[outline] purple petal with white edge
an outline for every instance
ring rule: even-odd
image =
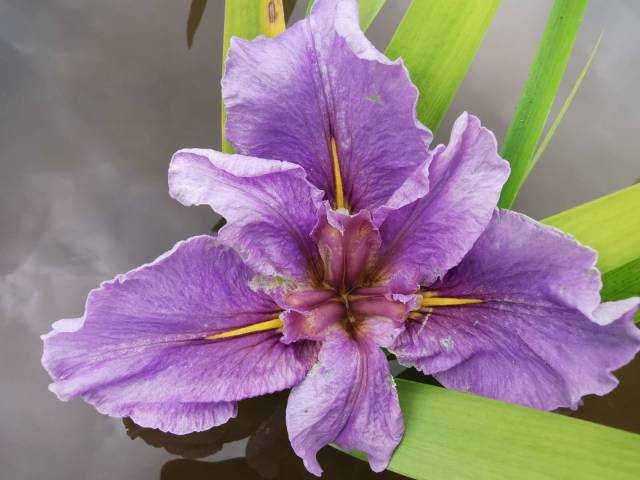
[[[180,434],[203,430],[224,422],[236,414],[234,401],[288,388],[300,381],[316,359],[315,346],[307,342],[287,346],[280,341],[281,334],[274,330],[217,340],[206,340],[208,336],[277,318],[280,310],[271,297],[262,291],[253,291],[249,286],[254,274],[233,250],[220,245],[214,237],[199,236],[180,243],[155,261],[105,283],[89,294],[83,319],[57,321],[50,333],[44,336],[43,364],[53,379],[50,389],[63,401],[80,396],[103,413],[118,417],[130,416],[138,424]]]
[[[382,240],[380,269],[388,276],[395,272],[400,272],[407,282],[428,284],[443,276],[447,271],[459,263],[486,227],[496,206],[502,186],[508,177],[509,169],[508,163],[499,157],[495,137],[490,131],[480,125],[480,120],[464,112],[455,122],[449,143],[446,147],[440,146],[435,149],[429,171],[430,191],[425,196],[402,208],[389,213],[387,218],[380,228]]]
[[[640,332],[633,324],[633,313],[640,300],[636,298],[600,304],[600,275],[595,267],[596,253],[578,244],[573,238],[515,212],[497,211],[488,227],[461,264],[430,288],[440,297],[481,299],[483,303],[433,308],[426,317],[408,321],[406,331],[399,336],[393,349],[402,363],[415,366],[425,373],[434,375],[446,387],[467,391],[497,399],[549,410],[561,407],[576,407],[585,394],[607,394],[618,384],[611,372],[629,362],[640,349]]]
[[[383,205],[387,200],[428,156],[427,146],[432,134],[417,121],[416,108],[418,93],[401,61],[392,62],[375,49],[360,30],[356,0],[317,0],[309,17],[297,23],[275,38],[260,37],[251,41],[232,38],[222,83],[224,100],[227,111],[226,135],[239,153],[288,161],[302,165],[307,172],[309,180],[326,193],[326,198],[335,201],[336,195],[331,140],[335,138],[346,204],[354,212]]]
[[[219,232],[220,241],[237,249],[252,268],[266,275],[282,275],[304,280],[314,268],[313,261],[316,250],[310,234],[317,220],[317,210],[323,194],[306,180],[304,170],[297,165],[285,162],[225,154],[211,150],[197,149],[179,150],[173,157],[169,171],[169,187],[171,196],[186,206],[207,204],[227,219],[227,223]]]
[[[292,389],[287,406],[286,418],[290,441],[296,454],[302,458],[307,469],[312,473],[319,476],[322,470],[316,458],[317,452],[325,445],[333,443],[344,449],[356,449],[366,452],[372,469],[378,473],[386,468],[393,452],[400,441],[404,431],[403,421],[394,381],[389,371],[387,359],[381,349],[372,341],[364,336],[356,340],[343,331],[337,331],[323,343],[318,362],[311,370],[302,383]]]

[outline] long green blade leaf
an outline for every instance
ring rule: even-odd
[[[527,177],[542,155],[548,146],[574,99],[594,59],[600,44],[603,37],[603,33],[601,33],[587,61],[573,87],[569,95],[563,104],[545,136],[536,151],[525,173],[525,178]]]
[[[371,24],[378,14],[381,9],[385,4],[386,0],[359,0],[359,11],[360,23],[362,30],[368,29]]]
[[[358,4],[359,6],[359,11],[360,25],[363,30],[367,30],[378,14],[379,12],[386,2],[386,0],[359,0]],[[306,14],[308,15],[313,5],[314,0],[310,0],[308,4]]]
[[[499,4],[499,0],[413,0],[391,41],[386,51],[387,56],[393,59],[402,57],[421,95],[418,107],[418,115],[421,121],[431,129],[436,131],[463,79],[470,65]]]
[[[510,208],[531,167],[532,160],[565,70],[578,32],[583,14],[588,0],[556,0],[550,13],[540,44],[521,97],[501,149],[501,155],[511,163],[511,175],[503,188],[499,204],[502,208]]]
[[[284,29],[284,13],[282,0],[225,0],[225,7],[223,50],[223,68],[231,37],[235,36],[247,39],[252,39],[261,34],[273,35]],[[222,151],[233,154],[233,147],[226,139],[224,133],[226,114],[222,103],[221,107]]]
[[[633,186],[547,218],[542,222],[556,227],[575,236],[579,241],[597,250],[599,254],[598,267],[605,273],[640,258],[640,185]]]
[[[588,422],[556,414],[544,412],[440,388],[399,379],[397,385],[406,427],[405,435],[390,464],[390,470],[418,479],[538,479],[543,478],[566,479],[636,479],[640,470],[640,436]]]

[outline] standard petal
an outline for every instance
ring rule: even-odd
[[[385,355],[373,342],[365,338],[355,340],[340,330],[325,341],[319,355],[319,361],[311,370],[302,383],[292,389],[286,413],[287,426],[290,440],[296,454],[302,458],[308,470],[316,475],[320,475],[322,470],[316,459],[317,452],[325,445],[333,443],[345,449],[358,449],[367,453],[371,467],[376,472],[384,470],[387,466],[394,450],[402,438],[404,427],[394,380],[390,373]]]
[[[171,196],[185,205],[207,204],[226,218],[227,223],[219,232],[220,240],[238,250],[252,268],[267,275],[283,275],[305,280],[312,269],[316,250],[310,234],[317,220],[317,211],[322,193],[306,181],[303,169],[291,163],[225,154],[211,150],[195,149],[186,149],[177,152],[173,157],[169,171],[169,187]]]
[[[324,266],[321,282],[332,286],[339,291],[350,290],[358,286],[370,272],[375,263],[380,245],[380,236],[378,230],[372,222],[371,216],[368,211],[362,211],[355,215],[349,215],[330,209],[326,202],[320,207],[318,221],[312,233],[312,237],[315,241]]]
[[[577,406],[584,394],[606,394],[618,384],[611,372],[629,362],[640,348],[640,331],[634,326],[632,317],[639,299],[635,298],[600,305],[599,291],[601,284],[599,273],[594,267],[596,256],[592,250],[581,246],[570,237],[552,228],[541,225],[522,215],[507,211],[496,212],[491,223],[464,260],[441,281],[430,288],[440,296],[448,298],[479,299],[484,302],[458,306],[433,307],[426,317],[408,321],[406,329],[393,347],[401,362],[415,366],[426,374],[433,374],[447,387],[543,409]]]
[[[227,116],[226,135],[239,153],[288,161],[303,165],[311,182],[323,190],[335,206],[336,188],[332,139],[335,140],[337,157],[346,205],[354,212],[382,205],[428,156],[426,146],[432,134],[416,120],[416,107],[418,93],[401,61],[392,62],[375,49],[359,28],[356,0],[317,0],[310,16],[297,23],[276,38],[261,37],[252,41],[232,39],[222,83]]]
[[[508,163],[498,156],[495,136],[481,125],[477,117],[464,113],[455,122],[448,147],[436,147],[429,169],[430,192],[418,200],[388,214],[387,218],[380,228],[382,240],[380,270],[389,277],[394,272],[400,272],[408,282],[427,284],[434,281],[460,262],[488,224],[499,197],[501,188],[509,173]]]
[[[280,342],[281,334],[275,330],[210,341],[207,336],[266,321],[278,316],[280,309],[268,295],[261,291],[253,291],[249,286],[254,274],[241,260],[236,252],[218,244],[214,237],[200,236],[177,244],[172,250],[155,261],[105,283],[89,295],[83,319],[55,323],[53,331],[44,337],[43,364],[53,379],[50,389],[64,400],[81,397],[105,414],[121,417],[130,416],[137,424],[179,433],[208,429],[235,415],[234,401],[291,387],[302,379],[315,358],[314,346],[308,343],[286,345]]]

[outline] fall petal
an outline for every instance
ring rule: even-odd
[[[182,433],[210,428],[235,415],[235,401],[291,387],[302,379],[315,358],[314,346],[304,342],[289,346],[280,341],[281,334],[274,330],[209,341],[210,336],[277,318],[279,308],[265,292],[251,290],[249,286],[254,273],[244,265],[236,252],[220,245],[214,237],[200,236],[177,244],[172,250],[155,261],[105,283],[89,295],[84,318],[57,322],[50,333],[44,336],[43,364],[53,379],[50,389],[63,400],[81,397],[105,414],[121,417],[128,416],[141,425]]]
[[[447,387],[543,409],[577,406],[584,394],[606,394],[618,384],[611,372],[629,362],[640,349],[640,331],[634,326],[632,317],[640,299],[635,298],[600,304],[599,291],[601,284],[599,273],[595,268],[595,252],[578,244],[575,240],[550,227],[543,226],[522,215],[507,211],[495,212],[490,225],[458,267],[450,271],[443,280],[429,287],[439,297],[478,300],[483,302],[454,306],[431,307],[428,314],[409,322],[393,348],[402,362],[434,375]]]
[[[343,332],[337,332],[324,342],[319,355],[319,360],[302,383],[294,387],[290,395],[287,410],[287,426],[294,451],[302,458],[308,470],[319,476],[322,470],[316,459],[317,452],[325,445],[333,443],[345,449],[358,449],[367,453],[371,467],[375,472],[384,471],[394,450],[402,438],[404,427],[395,385],[384,353],[369,339],[353,339]]]

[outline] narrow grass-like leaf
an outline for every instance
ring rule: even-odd
[[[588,0],[556,0],[551,10],[540,44],[521,97],[501,148],[501,155],[511,163],[511,175],[503,188],[499,204],[502,208],[510,208],[531,167],[532,160],[565,70],[578,32],[583,14]]]
[[[392,459],[389,469],[416,479],[434,480],[445,479],[574,479],[636,479],[640,468],[640,436],[557,414],[544,412],[445,389],[399,379],[396,380],[406,427],[405,435]],[[364,458],[361,454],[353,452],[357,457]]]
[[[458,89],[493,18],[500,0],[413,0],[385,52],[392,59],[402,57],[411,75],[412,80],[420,90],[420,101],[418,105],[418,115],[421,121],[434,131],[436,131]]]
[[[252,39],[261,34],[274,36],[282,32],[285,26],[284,17],[284,10],[282,0],[225,0],[225,7],[223,49],[223,70],[227,51],[229,47],[231,37],[236,36],[247,39]],[[229,153],[233,153],[233,147],[226,139],[224,133],[226,114],[222,103],[221,107],[222,151]]]
[[[188,48],[191,48],[195,35],[200,23],[205,10],[207,4],[207,0],[192,0],[190,7],[187,23],[187,42]]]
[[[359,0],[359,13],[361,28],[364,30],[369,29],[368,28],[377,16],[379,12],[384,5],[387,0]]]
[[[358,0],[360,24],[362,30],[367,30],[376,17],[379,12],[387,0]],[[309,14],[315,0],[311,0],[308,2],[306,14]]]
[[[573,87],[569,95],[563,104],[561,108],[535,153],[525,173],[525,180],[548,146],[574,99],[581,85],[583,80],[591,65],[594,59],[601,41],[603,37],[603,33],[601,33],[587,61]]]
[[[542,222],[556,227],[575,236],[579,241],[595,249],[599,253],[598,266],[603,273],[608,272],[640,258],[640,185],[638,184],[547,218]]]

